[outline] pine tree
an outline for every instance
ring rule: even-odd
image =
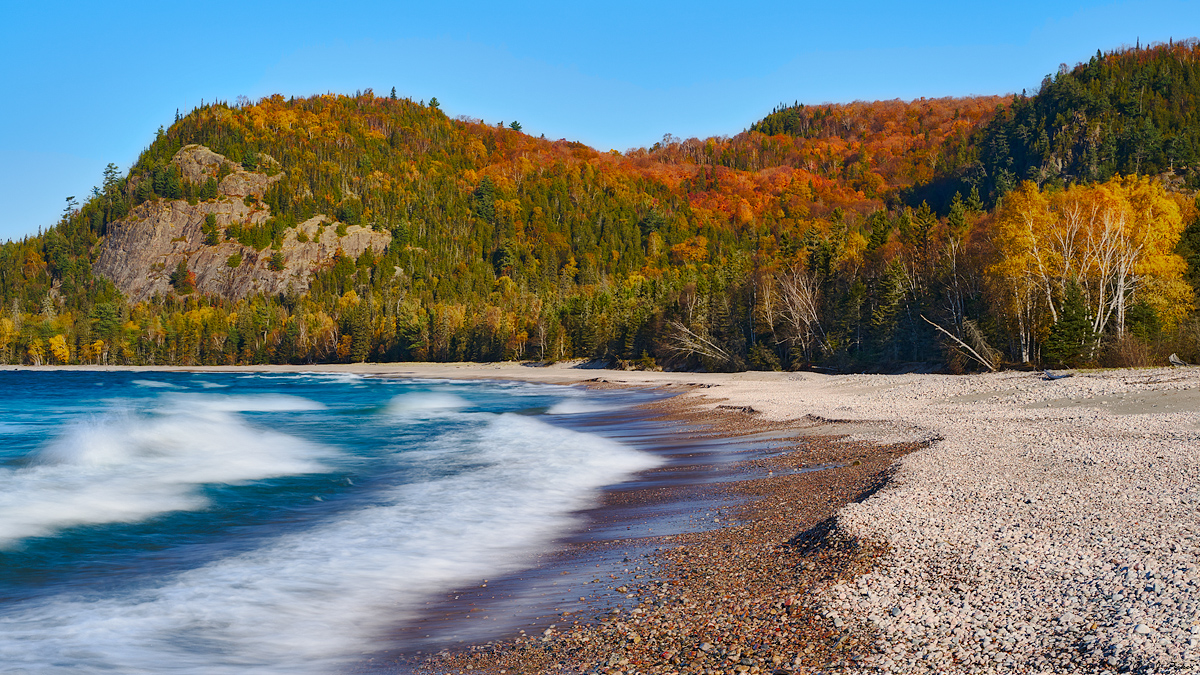
[[[1096,337],[1088,314],[1087,305],[1078,282],[1074,280],[1066,286],[1059,319],[1051,328],[1050,333],[1043,346],[1044,360],[1051,365],[1074,367],[1091,360],[1096,342]]]

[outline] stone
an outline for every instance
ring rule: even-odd
[[[267,187],[282,176],[242,171],[240,167],[222,180],[217,199],[190,205],[186,200],[151,200],[135,206],[125,217],[110,224],[108,234],[99,242],[95,273],[113,282],[131,302],[143,302],[157,294],[165,296],[173,291],[168,279],[181,260],[196,277],[196,293],[220,296],[234,300],[259,293],[274,295],[292,290],[300,294],[308,290],[313,270],[332,263],[338,251],[355,258],[371,247],[379,255],[391,243],[391,235],[355,225],[344,227],[344,236],[337,235],[337,223],[326,215],[316,215],[284,233],[280,250],[284,258],[283,270],[271,270],[269,264],[274,251],[269,248],[259,251],[235,241],[223,241],[215,245],[206,245],[203,227],[207,216],[213,216],[220,231],[236,222],[258,226],[270,219],[270,209],[260,202],[247,205],[245,195],[260,196]],[[192,145],[179,150],[173,159],[188,180],[203,182],[223,164],[234,164],[203,146]],[[242,255],[242,265],[232,270],[226,263],[233,254]],[[307,241],[299,241],[301,232]]]

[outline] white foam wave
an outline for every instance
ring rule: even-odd
[[[333,451],[295,437],[256,427],[217,407],[189,412],[184,405],[153,415],[124,412],[107,414],[74,426],[40,451],[31,466],[0,471],[0,546],[9,546],[25,538],[51,535],[72,526],[138,522],[170,511],[203,509],[208,503],[199,490],[200,485],[238,483],[288,475],[328,471],[321,461],[331,456]],[[249,403],[223,409],[254,409]]]
[[[365,379],[364,375],[356,373],[341,372],[303,371],[295,373],[271,373],[267,372],[257,373],[249,373],[240,375],[238,379],[279,380],[287,381],[306,380],[313,380],[325,382],[352,383]]]
[[[518,567],[530,553],[543,549],[573,524],[572,513],[593,503],[600,487],[657,464],[652,457],[599,437],[557,428],[528,417],[479,415],[486,422],[442,438],[420,452],[397,455],[396,460],[439,467],[456,462],[472,467],[455,475],[393,489],[382,502],[312,530],[283,537],[270,546],[180,574],[166,583],[130,594],[103,598],[59,599],[26,608],[0,620],[0,662],[45,673],[160,672],[166,663],[174,673],[334,673],[363,650],[384,648],[387,626],[419,609],[431,594]]]
[[[569,398],[552,405],[546,412],[546,414],[555,415],[562,415],[583,414],[601,412],[615,410],[620,408],[620,406],[606,404],[592,400],[581,398]]]
[[[388,406],[388,411],[394,415],[409,416],[419,416],[458,411],[468,407],[470,403],[456,395],[438,392],[424,392],[403,394],[393,397]]]
[[[173,409],[180,411],[229,412],[291,412],[325,410],[326,406],[316,401],[302,397],[279,394],[245,395],[229,395],[225,396],[176,394],[164,399],[172,404]]]
[[[173,389],[186,388],[184,386],[166,382],[152,380],[138,379],[131,382],[138,387],[149,388],[169,388]]]

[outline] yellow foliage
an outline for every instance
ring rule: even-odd
[[[65,364],[69,362],[70,358],[70,352],[64,336],[60,334],[56,334],[49,339],[49,348],[51,353],[58,363]]]
[[[863,260],[863,254],[867,247],[869,242],[857,229],[850,231],[846,238],[842,260],[855,265],[861,264]]]
[[[496,288],[499,293],[501,298],[510,301],[515,297],[518,289],[517,284],[509,276],[500,276],[496,282]]]
[[[1187,264],[1174,251],[1185,226],[1181,207],[1157,181],[1135,176],[1115,178],[1102,184],[1072,186],[1054,195],[1042,192],[1030,181],[1008,193],[997,210],[990,235],[997,256],[987,272],[994,298],[1013,327],[1028,336],[1043,336],[1055,319],[1067,284],[1077,280],[1083,288],[1096,331],[1111,325],[1123,333],[1126,308],[1141,299],[1154,308],[1165,325],[1174,326],[1193,305],[1192,291],[1183,279]]]
[[[341,296],[338,301],[338,310],[343,311],[347,308],[358,304],[360,300],[356,292],[352,289]]]
[[[0,317],[0,350],[6,349],[15,339],[18,333],[14,323],[9,317]]]
[[[1173,331],[1195,306],[1193,287],[1180,277],[1166,277],[1150,276],[1146,280],[1140,292],[1140,298],[1156,312],[1165,329]]]
[[[44,363],[45,355],[44,343],[38,338],[34,338],[27,346],[27,355],[31,363],[36,366],[40,366]]]
[[[98,339],[89,344],[85,344],[81,349],[80,360],[84,362],[90,362],[94,360],[99,363],[104,352],[105,344],[102,340]]]
[[[661,254],[663,249],[664,243],[661,235],[657,232],[651,232],[647,239],[647,250],[646,255],[652,258]]]

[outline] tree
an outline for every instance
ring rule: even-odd
[[[438,109],[440,107],[440,103],[436,97],[432,97],[429,101],[429,107],[434,109]]]
[[[48,343],[49,349],[51,354],[59,364],[68,364],[70,359],[70,354],[65,337],[61,334],[56,334],[49,339]]]
[[[64,222],[69,221],[76,212],[79,206],[75,196],[70,196],[65,199],[65,205],[62,218]]]
[[[522,130],[522,126],[519,122],[514,120],[509,126],[512,130],[520,132]]]
[[[194,272],[188,271],[186,260],[180,260],[169,278],[170,283],[178,295],[188,295],[195,291],[196,278]]]
[[[1096,337],[1081,286],[1076,280],[1072,280],[1067,284],[1059,319],[1051,328],[1042,350],[1043,357],[1049,364],[1073,367],[1092,360],[1096,343]]]
[[[216,216],[213,214],[206,214],[201,230],[204,235],[204,244],[211,246],[215,246],[221,244],[221,232],[217,227]]]
[[[1175,325],[1192,306],[1193,294],[1183,277],[1188,265],[1175,251],[1184,229],[1179,206],[1158,181],[1135,177],[1118,177],[1101,184],[1072,186],[1064,191],[1046,194],[1028,180],[1010,192],[996,212],[991,236],[997,258],[987,271],[998,315],[1019,339],[1019,352],[1023,362],[1033,359],[1037,338],[1059,322],[1069,283],[1078,283],[1095,339],[1110,329],[1120,337],[1126,332],[1128,306],[1144,301],[1166,325]]]
[[[1037,336],[1056,320],[1054,313],[1052,278],[1045,243],[1045,234],[1053,221],[1049,200],[1032,181],[1025,181],[1008,193],[996,213],[991,239],[995,248],[995,260],[987,270],[994,305],[1015,341],[1014,352],[1022,363],[1032,362],[1035,353]]]
[[[778,276],[779,290],[779,316],[783,324],[784,339],[799,348],[803,359],[810,361],[814,358],[814,345],[827,350],[826,338],[820,319],[819,287],[814,276],[798,265]]]

